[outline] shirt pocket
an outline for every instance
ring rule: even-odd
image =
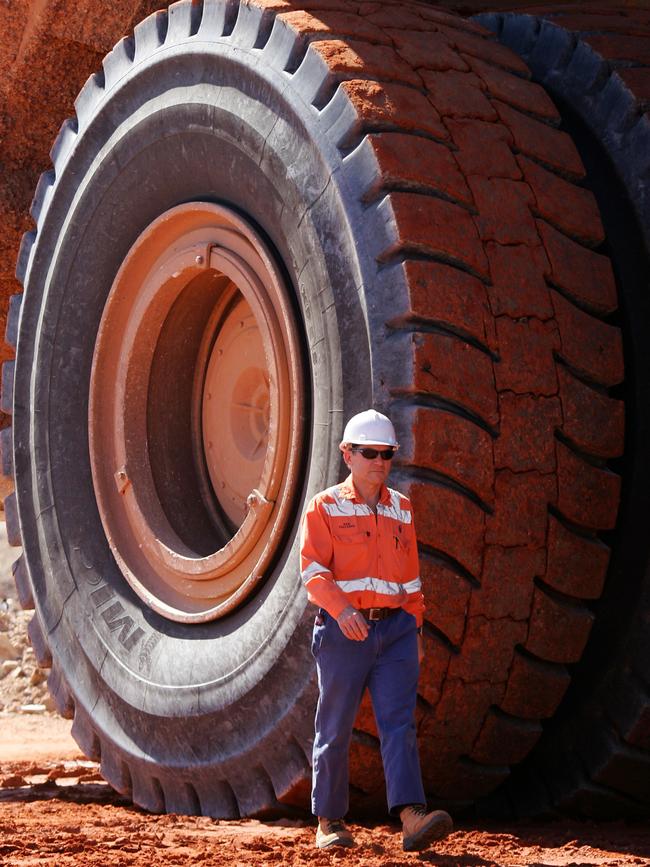
[[[394,529],[391,535],[391,551],[395,577],[402,577],[408,564],[411,550],[411,541],[404,525],[397,525]]]
[[[344,580],[348,575],[352,574],[365,576],[368,570],[370,537],[368,533],[355,530],[350,532],[341,531],[333,533],[334,563],[334,574],[335,580]]]

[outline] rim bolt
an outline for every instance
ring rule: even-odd
[[[121,467],[114,475],[115,480],[118,491],[119,494],[124,494],[126,490],[129,486],[131,482],[126,471],[125,467]]]

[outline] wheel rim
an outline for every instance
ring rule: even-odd
[[[113,554],[128,583],[150,607],[174,621],[201,622],[214,619],[232,610],[258,586],[281,550],[289,520],[293,516],[302,439],[303,395],[299,336],[286,288],[265,243],[249,224],[226,207],[196,202],[172,208],[148,226],[132,247],[118,272],[105,306],[94,351],[90,389],[89,432],[92,473],[101,519]]]

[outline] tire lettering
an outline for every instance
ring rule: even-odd
[[[96,607],[100,606],[109,600],[114,594],[113,590],[107,585],[103,585],[91,593],[91,596]]]
[[[119,631],[118,639],[127,651],[131,651],[146,633],[140,627],[136,627],[132,618],[125,613],[125,609],[118,600],[114,602],[100,613],[111,633]],[[90,594],[96,609],[116,596],[113,591],[108,585],[104,584]]]
[[[134,625],[133,619],[127,615],[123,617],[118,616],[124,612],[124,608],[119,602],[115,602],[108,608],[102,611],[102,616],[111,632],[113,632],[119,629],[120,633],[118,639],[126,649],[130,651],[144,635],[144,631],[138,627],[131,631]]]
[[[152,633],[140,651],[138,659],[138,665],[139,671],[149,673],[151,668],[151,655],[161,638],[161,636],[154,633]]]

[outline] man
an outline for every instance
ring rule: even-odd
[[[404,850],[421,849],[452,831],[451,817],[441,810],[427,813],[419,763],[414,715],[420,662],[423,655],[422,628],[424,605],[419,572],[417,545],[410,500],[385,485],[398,444],[392,422],[385,416],[371,409],[352,417],[346,426],[340,448],[350,473],[345,481],[314,496],[307,508],[302,524],[301,568],[310,601],[319,606],[313,633],[312,652],[316,660],[319,689],[313,752],[312,810],[319,820],[315,844],[320,848],[355,844],[343,821],[348,809],[348,754],[354,721],[365,687],[369,688],[380,737],[389,811],[401,817]]]

